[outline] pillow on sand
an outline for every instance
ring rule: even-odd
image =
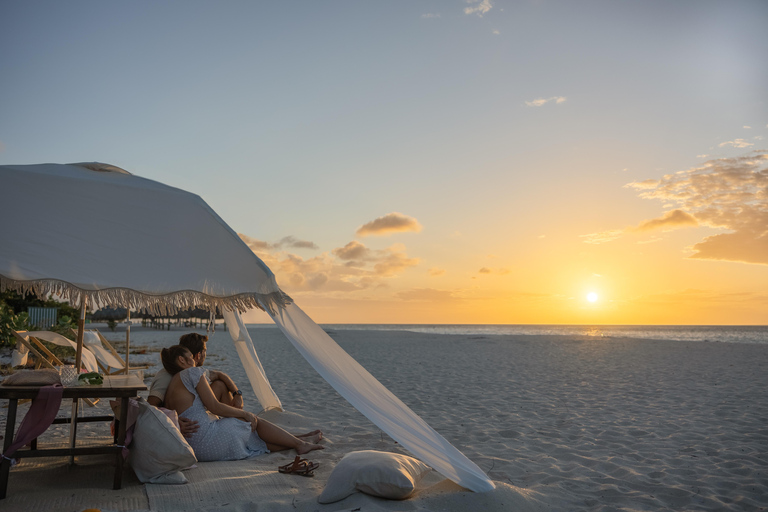
[[[379,497],[391,499],[404,499],[412,494],[418,481],[432,469],[428,466],[416,459],[403,455],[392,453],[367,450],[352,452],[344,456],[332,472],[327,482],[325,489],[318,499],[319,503],[332,503],[343,499],[357,491]]]
[[[139,410],[134,429],[130,450],[129,461],[141,483],[176,484],[182,484],[187,483],[187,479],[180,471],[189,467],[197,462],[194,452],[172,421],[165,413],[143,401],[138,401]]]

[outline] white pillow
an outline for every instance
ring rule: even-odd
[[[179,471],[189,467],[197,462],[194,452],[172,421],[165,413],[143,401],[138,401],[139,410],[130,447],[129,460],[139,480],[144,483],[177,484],[187,483],[187,478]]]
[[[366,450],[353,452],[344,456],[333,470],[318,501],[323,504],[336,502],[343,499],[357,491],[379,497],[391,499],[405,499],[413,493],[417,483],[432,469],[420,461],[408,456],[392,453]]]

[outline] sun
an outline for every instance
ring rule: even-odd
[[[599,297],[598,298],[598,294],[594,292],[591,292],[587,294],[586,298],[589,302],[593,303],[597,301]]]

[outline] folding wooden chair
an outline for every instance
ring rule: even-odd
[[[99,367],[105,375],[127,374],[129,370],[147,369],[150,366],[132,366],[126,369],[126,364],[124,360],[108,340],[96,329],[92,329],[84,331],[84,344],[95,356]]]
[[[17,341],[17,346],[14,352],[14,362],[20,364],[26,364],[27,358],[30,351],[33,355],[35,360],[35,370],[44,367],[55,369],[58,366],[64,366],[64,364],[54,353],[49,350],[41,340],[44,340],[60,346],[68,346],[76,350],[76,343],[56,333],[45,331],[12,331]],[[96,359],[93,355],[87,348],[83,347],[83,363],[86,368],[92,371],[96,370]],[[83,399],[88,405],[93,406],[100,400]]]

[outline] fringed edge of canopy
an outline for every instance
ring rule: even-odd
[[[27,281],[18,281],[0,275],[0,291],[13,290],[21,294],[32,293],[41,298],[53,295],[69,302],[74,306],[79,306],[84,296],[88,309],[95,310],[104,307],[122,307],[159,316],[173,315],[181,311],[199,308],[211,311],[236,310],[242,313],[250,309],[257,308],[274,315],[278,309],[284,308],[293,302],[290,296],[279,290],[267,294],[254,293],[243,293],[231,296],[219,297],[192,290],[182,290],[166,294],[148,294],[127,288],[111,288],[99,290],[86,290],[64,281],[53,279],[46,279]]]

